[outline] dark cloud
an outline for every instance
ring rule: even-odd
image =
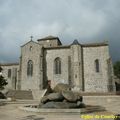
[[[105,40],[108,40],[110,44],[110,52],[114,61],[119,60],[120,58],[118,51],[120,51],[120,46],[119,48],[120,40],[120,33],[119,35],[120,27],[120,13],[119,15],[120,7],[120,1],[118,0],[43,0],[0,0],[0,46],[1,44],[0,51],[0,62],[12,62],[17,61],[20,55],[20,46],[25,43],[29,40],[29,36],[32,35],[34,36],[34,40],[43,37],[47,35],[54,35],[60,37],[61,41],[65,44],[70,44],[75,38],[79,39],[79,42],[85,43],[86,42],[95,42],[93,41],[101,42]]]

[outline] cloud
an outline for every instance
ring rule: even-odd
[[[119,23],[120,21],[120,17],[119,13],[120,9],[120,1],[118,0],[99,0],[101,1],[95,0],[53,0],[49,1],[49,0],[13,0],[0,0],[0,46],[1,44],[0,51],[0,63],[1,61],[8,62],[12,62],[17,61],[20,55],[20,46],[28,41],[29,41],[29,36],[33,35],[34,36],[34,40],[38,39],[47,35],[53,35],[57,36],[61,38],[62,43],[66,44],[70,44],[74,39],[79,39],[79,42],[85,43],[88,42],[93,42],[95,41],[100,42],[104,40],[109,40],[110,46],[110,50],[112,57],[114,61],[120,59],[117,54],[114,54],[118,51],[120,51],[119,45],[120,33],[119,35],[120,27]]]

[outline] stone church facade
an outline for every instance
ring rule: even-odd
[[[76,40],[74,40],[72,44],[64,46],[62,44],[58,37],[49,36],[41,39],[39,39],[35,42],[31,40],[22,46],[21,47],[21,54],[19,63],[5,64],[1,64],[1,65],[3,69],[3,74],[6,79],[8,79],[8,84],[5,89],[29,90],[33,90],[32,91],[36,90],[38,91],[44,89],[46,86],[48,81],[51,81],[51,85],[52,89],[57,83],[65,83],[71,85],[72,89],[77,91],[90,92],[111,92],[115,91],[115,85],[113,77],[112,63],[110,57],[109,50],[109,46],[107,42],[99,43],[85,44],[81,44]]]

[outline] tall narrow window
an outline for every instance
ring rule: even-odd
[[[33,61],[31,60],[29,60],[27,64],[27,74],[28,76],[32,76],[33,74]]]
[[[29,50],[32,51],[32,46],[30,46]]]
[[[11,69],[8,69],[8,78],[11,78]]]
[[[96,72],[100,72],[100,68],[99,61],[97,58],[95,61],[95,68]]]
[[[54,61],[54,66],[55,74],[61,74],[61,59],[60,58],[56,58]]]

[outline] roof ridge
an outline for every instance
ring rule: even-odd
[[[4,66],[15,65],[19,65],[19,63],[17,62],[13,63],[15,62],[11,63],[13,62],[9,63],[0,63],[0,66]]]
[[[31,42],[41,45],[41,44],[38,43],[38,42],[31,40],[27,42],[20,47],[22,47]]]
[[[54,38],[58,39],[59,39],[59,38],[55,36],[50,35],[39,39],[37,40],[43,40],[52,39],[56,39]]]
[[[109,45],[108,42],[93,42],[95,43],[90,43],[82,44],[82,46],[100,46]]]

